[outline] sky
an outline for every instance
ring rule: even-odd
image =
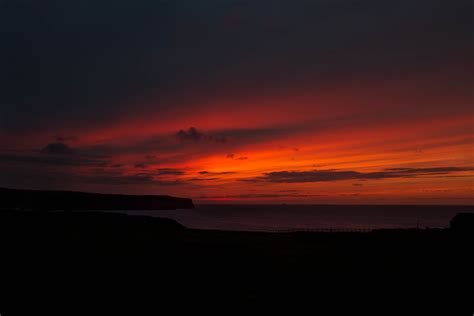
[[[474,124],[473,74],[474,4],[471,0],[410,0],[390,1],[368,0],[186,0],[0,0],[0,187],[71,190],[135,194],[166,194],[193,198],[196,203],[312,203],[335,204],[473,204],[474,176],[473,128]]]

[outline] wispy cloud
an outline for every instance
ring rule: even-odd
[[[229,171],[219,172],[202,171],[198,172],[199,174],[204,175],[223,175],[236,174],[236,172]]]
[[[206,134],[200,131],[198,131],[195,127],[191,127],[187,130],[182,130],[178,131],[175,135],[180,141],[187,142],[193,142],[206,141],[211,142],[224,143],[228,141],[228,138],[221,136]]]
[[[377,180],[393,178],[410,178],[424,176],[429,176],[444,175],[461,172],[474,171],[474,168],[470,167],[438,167],[434,168],[393,168],[387,169],[377,172],[361,172],[349,170],[337,170],[333,169],[323,170],[297,171],[282,171],[266,173],[258,177],[249,179],[245,179],[242,181],[256,182],[293,183],[322,182],[349,180]]]
[[[103,166],[109,163],[108,159],[103,158],[99,158],[83,156],[69,155],[30,155],[6,153],[7,154],[0,154],[0,163],[10,163],[24,165],[46,165],[59,167],[62,166]]]
[[[41,151],[41,153],[45,154],[54,155],[71,155],[76,153],[76,151],[72,148],[65,144],[60,142],[55,142],[57,143],[51,143],[45,146]]]
[[[218,195],[202,195],[195,198],[200,199],[204,199],[202,200],[209,199],[263,199],[284,198],[303,198],[322,197],[328,195],[322,194],[308,194],[300,193],[302,194],[296,193],[286,193],[281,194],[277,193],[248,193],[244,194],[240,194]]]

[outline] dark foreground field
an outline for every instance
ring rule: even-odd
[[[171,220],[112,213],[72,212],[25,212],[4,210],[0,212],[1,287],[2,295],[0,307],[2,315],[16,314],[25,309],[50,312],[60,310],[64,316],[83,309],[88,314],[98,314],[101,308],[107,311],[131,307],[136,315],[138,310],[146,310],[155,315],[171,306],[175,312],[184,309],[198,311],[218,310],[224,315],[243,309],[250,314],[262,308],[268,311],[289,308],[295,313],[304,307],[310,315],[357,311],[378,311],[382,315],[389,311],[405,310],[407,315],[415,311],[445,311],[449,314],[463,310],[473,315],[473,282],[472,236],[469,231],[459,232],[448,229],[418,230],[384,230],[367,233],[263,233],[189,230]]]

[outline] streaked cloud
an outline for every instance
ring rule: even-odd
[[[437,168],[392,168],[377,172],[362,172],[347,170],[321,170],[299,171],[282,171],[265,173],[264,175],[253,179],[244,179],[243,181],[256,182],[260,181],[280,183],[296,183],[319,182],[324,182],[348,180],[376,180],[396,178],[408,178],[424,176],[434,176],[451,174],[461,172],[467,172],[474,171],[474,168],[470,167],[439,167]]]

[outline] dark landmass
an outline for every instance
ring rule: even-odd
[[[109,194],[88,193],[80,192],[58,191],[21,190],[0,188],[0,208],[31,210],[134,210],[144,210],[185,209],[194,208],[192,200],[187,198],[179,198],[168,196],[144,195],[131,195]]]
[[[474,231],[474,213],[465,213],[461,212],[463,213],[458,213],[450,222],[450,228],[455,231],[459,233],[473,233]]]
[[[58,212],[5,210],[0,212],[1,287],[8,293],[3,295],[0,307],[11,305],[16,312],[27,306],[33,306],[38,313],[46,308],[49,313],[59,306],[64,316],[83,308],[86,314],[100,314],[99,306],[105,307],[103,314],[111,314],[111,309],[132,308],[135,316],[143,308],[150,314],[166,313],[171,307],[174,312],[190,309],[196,313],[216,311],[223,316],[239,310],[251,314],[261,310],[270,311],[290,309],[290,315],[300,315],[303,308],[311,315],[344,314],[358,312],[376,312],[381,315],[398,310],[402,315],[421,315],[433,311],[454,315],[456,311],[473,312],[472,290],[474,262],[472,256],[473,229],[448,229],[378,230],[368,233],[310,233],[306,232],[276,233],[213,231],[187,229],[173,220],[106,212]],[[473,214],[466,214],[460,218],[472,218]]]

